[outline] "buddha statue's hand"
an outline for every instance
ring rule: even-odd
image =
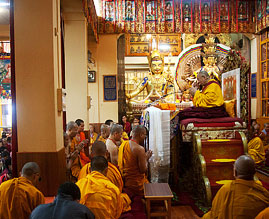
[[[166,81],[170,83],[173,83],[174,82],[174,78],[169,74],[167,74]]]
[[[126,93],[125,95],[127,99],[131,99],[131,98],[130,94]]]

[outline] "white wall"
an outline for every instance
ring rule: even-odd
[[[87,56],[88,50],[87,27],[87,23],[83,13],[75,12],[69,12],[64,14],[65,26],[65,64],[66,86],[66,94],[67,92],[66,100],[67,122],[73,120],[80,119],[84,120],[85,124],[85,129],[88,129],[88,121],[87,98],[88,93],[87,68]]]
[[[89,39],[89,49],[92,53],[94,60],[95,58],[96,65],[91,69],[96,70],[96,83],[88,83],[89,94],[92,99],[92,105],[89,111],[89,123],[102,123],[106,121],[104,120],[111,119],[114,121],[118,121],[118,101],[112,102],[105,102],[103,95],[103,75],[117,75],[117,42],[118,34],[111,34],[109,35],[99,35],[99,44],[95,43],[94,39]]]

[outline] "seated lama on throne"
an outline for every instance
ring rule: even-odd
[[[229,116],[225,109],[224,105],[224,101],[221,88],[219,81],[215,79],[211,79],[211,78],[207,71],[203,69],[197,74],[197,82],[194,82],[188,92],[193,96],[193,107],[187,108],[178,113],[180,121],[187,118],[200,118],[207,119],[212,118],[227,117]],[[199,87],[203,87],[200,92]],[[213,76],[215,75],[211,74],[213,78]]]
[[[171,102],[173,101],[174,97],[174,90],[175,82],[174,77],[172,77],[169,73],[164,71],[164,64],[165,66],[163,54],[162,56],[159,51],[160,50],[154,50],[148,58],[150,70],[148,76],[144,77],[135,90],[130,93],[126,93],[127,101],[128,103],[131,108],[132,104],[139,103],[143,103],[147,100],[149,102],[153,102],[164,97],[165,95],[164,101]],[[135,97],[145,89],[146,89],[147,93],[147,97],[143,100],[141,101],[135,100]]]

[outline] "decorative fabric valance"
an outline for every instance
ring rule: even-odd
[[[254,15],[255,1],[247,0],[102,0],[101,2],[102,14],[98,21],[99,27],[99,33],[254,33],[255,31]],[[262,1],[266,3],[264,0],[259,0]]]
[[[87,19],[88,23],[92,30],[96,40],[98,43],[99,38],[98,37],[98,18],[96,12],[95,6],[93,0],[82,0],[84,14]]]
[[[256,24],[256,32],[259,32],[268,27],[269,27],[269,0],[256,0],[255,9]]]

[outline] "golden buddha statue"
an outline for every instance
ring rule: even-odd
[[[216,57],[213,55],[211,55],[207,57],[203,57],[203,61],[205,65],[204,67],[203,65],[203,69],[206,71],[207,71],[211,78],[214,78],[219,80],[219,78],[220,70],[218,66],[216,65],[217,61]]]
[[[168,95],[166,94],[174,93],[174,79],[170,74],[169,72],[165,72],[164,69],[164,57],[160,54],[159,50],[154,50],[148,57],[149,64],[150,70],[148,76],[144,77],[135,90],[130,93],[126,93],[127,100],[129,104],[137,103],[141,103],[146,101],[149,102],[153,102],[156,100],[161,98],[165,95],[167,95],[164,99],[164,101],[172,102],[174,99],[174,94]],[[144,90],[145,88],[146,90],[148,95],[147,96],[144,100],[135,100],[135,97]]]

